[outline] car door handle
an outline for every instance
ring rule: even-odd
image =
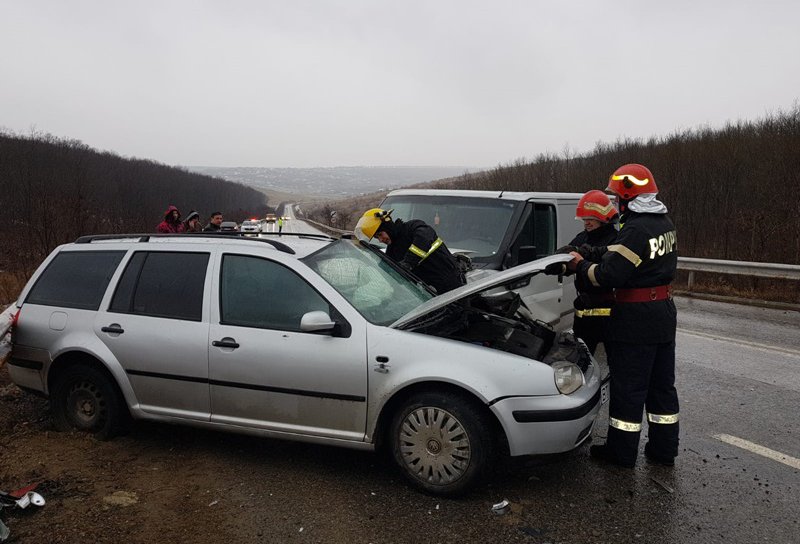
[[[212,346],[219,347],[227,348],[231,348],[235,349],[241,346],[232,338],[227,337],[219,340],[212,341]]]
[[[120,334],[124,333],[124,329],[123,329],[117,324],[110,324],[112,325],[102,327],[101,330],[102,332]]]

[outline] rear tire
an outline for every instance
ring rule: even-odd
[[[94,367],[83,364],[78,364],[66,369],[56,381],[51,396],[51,409],[54,426],[61,431],[76,430],[89,433],[101,440],[106,440],[123,433],[127,428],[129,413],[122,396],[112,378],[105,372]]]
[[[493,465],[495,458],[493,427],[485,411],[475,403],[455,394],[427,392],[412,396],[393,417],[390,432],[390,441],[394,460],[405,476],[413,485],[429,493],[437,495],[452,496],[463,494],[481,481]]]

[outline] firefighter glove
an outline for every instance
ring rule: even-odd
[[[574,251],[575,251],[579,250],[575,246],[569,245],[565,245],[555,250],[555,254],[568,254]]]
[[[566,267],[564,263],[552,263],[548,265],[544,268],[544,273],[547,275],[556,275],[558,276],[566,274]]]

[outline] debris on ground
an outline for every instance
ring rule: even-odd
[[[124,491],[116,491],[110,495],[103,498],[103,502],[109,505],[125,507],[138,503],[138,497],[136,493]]]
[[[491,510],[494,514],[499,515],[503,515],[507,514],[510,510],[510,502],[506,499],[502,500],[502,501],[492,505]]]

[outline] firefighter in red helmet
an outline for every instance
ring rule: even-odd
[[[674,278],[677,265],[677,250],[675,228],[667,213],[667,207],[656,198],[658,190],[650,169],[638,164],[628,164],[617,169],[610,178],[607,191],[617,196],[621,213],[619,235],[595,263],[575,252],[568,267],[576,271],[577,277],[598,287],[614,288],[614,303],[606,332],[605,345],[611,372],[611,399],[607,440],[605,444],[592,446],[589,451],[594,458],[625,467],[633,467],[637,459],[643,409],[647,413],[648,434],[645,455],[650,462],[671,466],[678,452],[679,432],[679,406],[677,392],[674,385],[676,313],[670,285]]]
[[[593,355],[599,342],[603,342],[606,323],[610,314],[613,301],[613,289],[609,287],[596,286],[579,275],[576,279],[576,288],[578,295],[574,302],[575,316],[573,329],[576,336],[584,340]],[[618,212],[606,194],[598,190],[592,190],[583,195],[576,208],[576,220],[583,220],[584,229],[569,244],[576,247],[590,246],[603,248],[613,243],[617,235],[616,223]]]
[[[556,251],[560,253],[580,248],[582,254],[587,254],[590,249],[594,252],[605,248],[617,237],[616,222],[618,218],[618,212],[606,194],[599,190],[591,190],[582,196],[576,208],[576,220],[584,221],[584,229],[566,246]],[[603,342],[605,325],[611,313],[611,306],[613,302],[613,288],[593,285],[578,275],[575,282],[577,297],[574,301],[574,321],[573,330],[576,336],[584,341],[593,355],[599,343]],[[555,263],[545,268],[545,273],[553,275],[569,273],[563,263]]]

